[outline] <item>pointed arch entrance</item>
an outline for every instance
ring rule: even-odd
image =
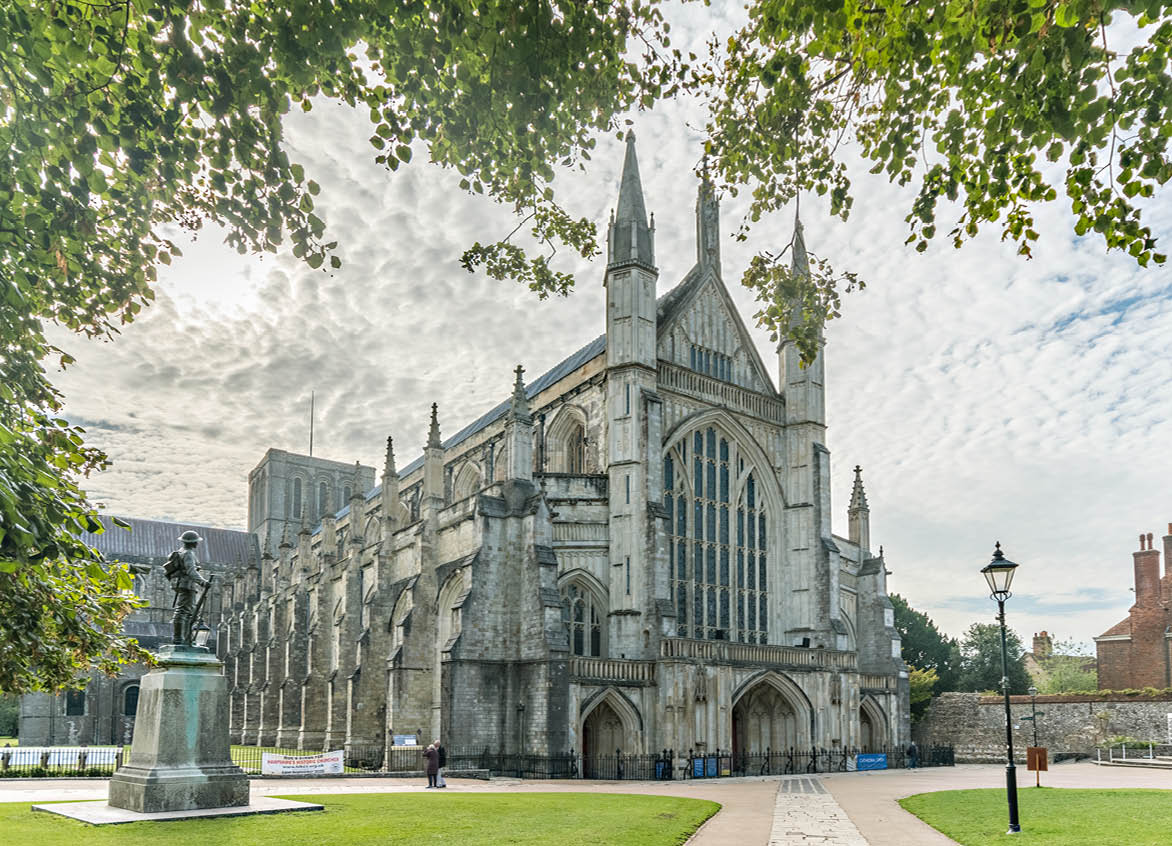
[[[735,700],[732,712],[732,731],[734,768],[741,772],[779,772],[787,752],[792,748],[803,748],[809,744],[809,730],[810,710],[808,701],[801,689],[791,680],[777,673],[770,672],[744,686]]]
[[[859,718],[860,731],[859,744],[863,750],[878,750],[887,744],[886,716],[882,708],[868,696],[860,703]]]
[[[581,724],[581,752],[584,778],[614,778],[620,754],[626,756],[640,751],[641,719],[638,712],[629,700],[613,688],[609,688],[584,703],[585,716]]]

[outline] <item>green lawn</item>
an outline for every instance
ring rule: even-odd
[[[684,843],[700,824],[719,809],[717,802],[669,797],[560,793],[512,794],[465,794],[449,792],[424,793],[293,796],[283,797],[326,805],[325,812],[290,813],[249,817],[94,827],[48,813],[31,812],[25,803],[0,804],[0,828],[7,842],[47,846],[157,846],[161,842],[189,842],[207,846],[267,846],[319,846],[324,843],[346,846],[416,846],[420,844],[547,844],[551,846],[596,846],[609,843],[624,846],[672,846]]]
[[[1150,789],[1067,789],[1018,787],[1021,834],[1008,835],[1008,808],[1005,789],[945,791],[919,794],[900,800],[902,806],[963,846],[984,846],[995,843],[1031,844],[1038,846],[1163,846],[1172,841],[1172,791]]]
[[[16,737],[8,736],[0,736],[0,748],[6,745],[10,745],[14,747],[18,745],[18,741]]]

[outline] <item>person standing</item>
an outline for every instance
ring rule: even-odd
[[[914,741],[909,743],[907,748],[908,768],[917,768],[918,764],[918,748]]]
[[[437,788],[446,788],[446,781],[443,775],[443,770],[446,766],[446,751],[440,743],[439,739],[436,739],[433,744],[437,751]]]
[[[426,760],[426,771],[428,780],[427,789],[429,789],[437,787],[437,778],[439,767],[439,752],[437,747],[434,743],[426,748],[423,754]]]

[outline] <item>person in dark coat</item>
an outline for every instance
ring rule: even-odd
[[[423,754],[426,760],[426,771],[428,779],[427,789],[429,789],[437,787],[437,776],[439,769],[439,752],[436,746],[433,744],[427,747]]]

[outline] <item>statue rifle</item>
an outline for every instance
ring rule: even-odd
[[[209,577],[201,595],[192,614],[192,622],[200,621],[202,611],[207,595],[215,576],[213,573]]]

